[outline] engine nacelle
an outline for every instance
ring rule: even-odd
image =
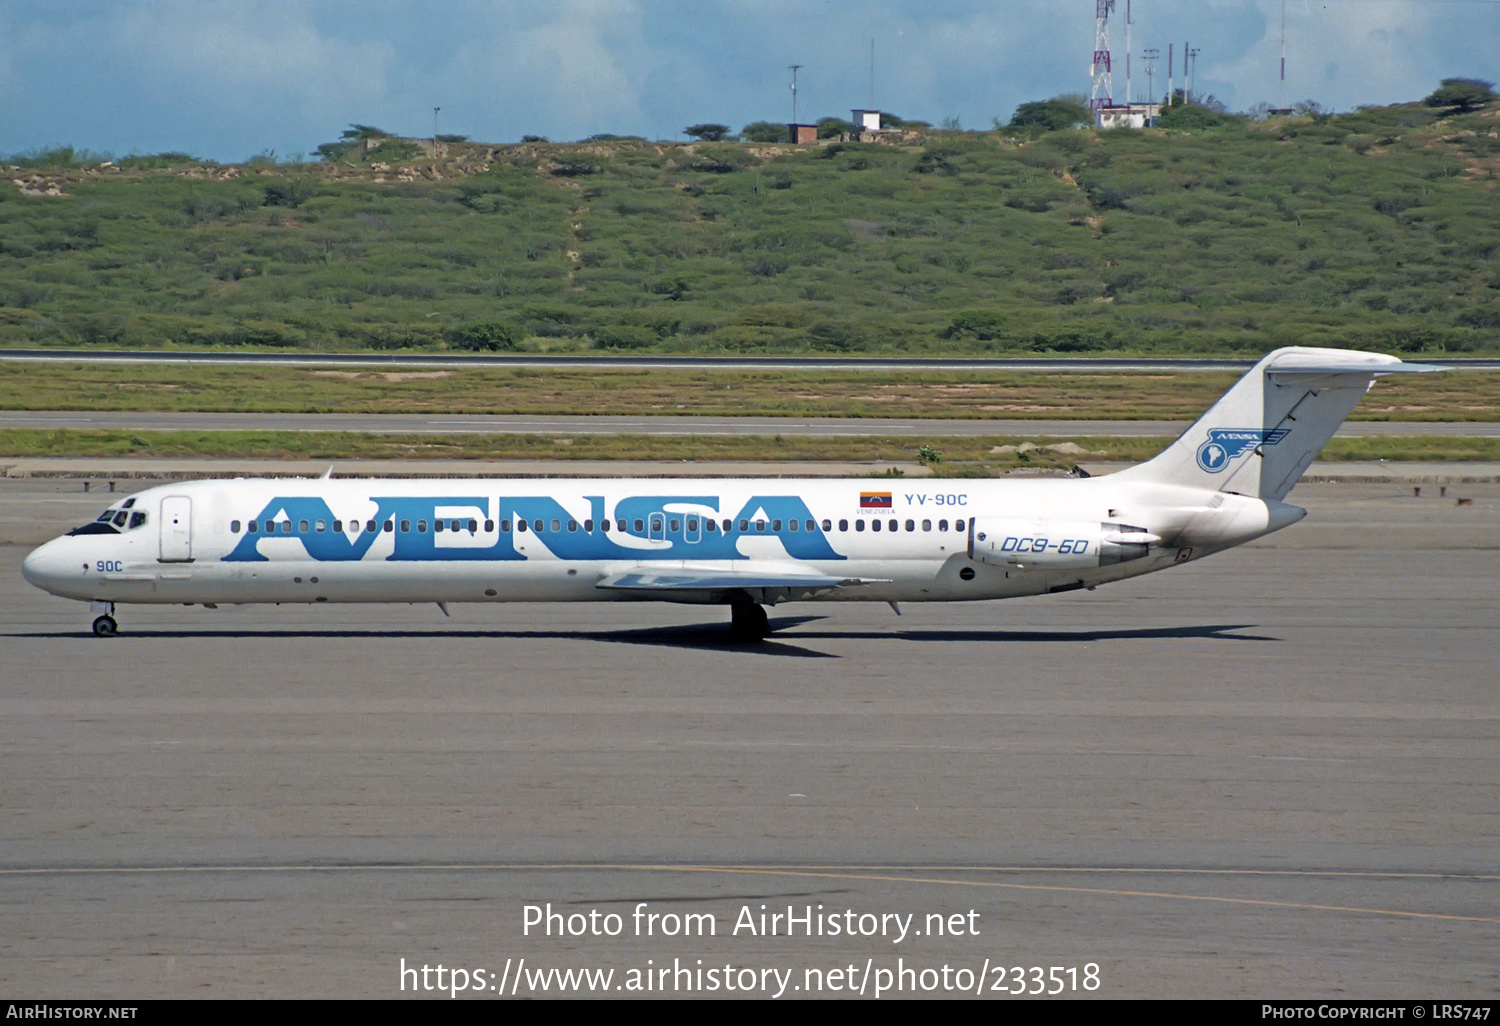
[[[971,520],[969,539],[969,558],[989,565],[1041,570],[1075,570],[1111,565],[1146,557],[1152,544],[1160,544],[1161,538],[1140,527],[1116,523],[1020,518],[978,517]]]

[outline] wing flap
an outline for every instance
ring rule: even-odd
[[[679,567],[660,567],[647,564],[620,569],[601,578],[595,587],[606,590],[628,591],[665,598],[692,595],[717,595],[743,591],[762,601],[774,601],[802,597],[843,588],[890,582],[883,579],[836,577],[816,572],[765,568]]]

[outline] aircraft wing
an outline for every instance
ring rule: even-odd
[[[836,577],[812,571],[775,568],[665,567],[647,563],[611,572],[597,582],[596,587],[606,590],[629,591],[659,598],[686,597],[691,594],[722,595],[742,590],[762,601],[788,600],[842,588],[890,582],[884,579]]]

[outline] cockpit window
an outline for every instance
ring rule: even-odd
[[[148,522],[148,513],[143,510],[132,511],[137,497],[131,497],[118,506],[113,506],[103,511],[94,521],[67,533],[71,536],[93,534],[117,534],[124,530],[133,530],[143,526]]]

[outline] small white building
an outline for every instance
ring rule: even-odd
[[[1096,128],[1105,129],[1122,128],[1139,129],[1154,125],[1160,112],[1160,106],[1156,104],[1130,104],[1096,108],[1094,112]]]
[[[881,131],[881,112],[877,110],[871,110],[853,109],[851,119],[858,132],[870,132],[875,133]]]

